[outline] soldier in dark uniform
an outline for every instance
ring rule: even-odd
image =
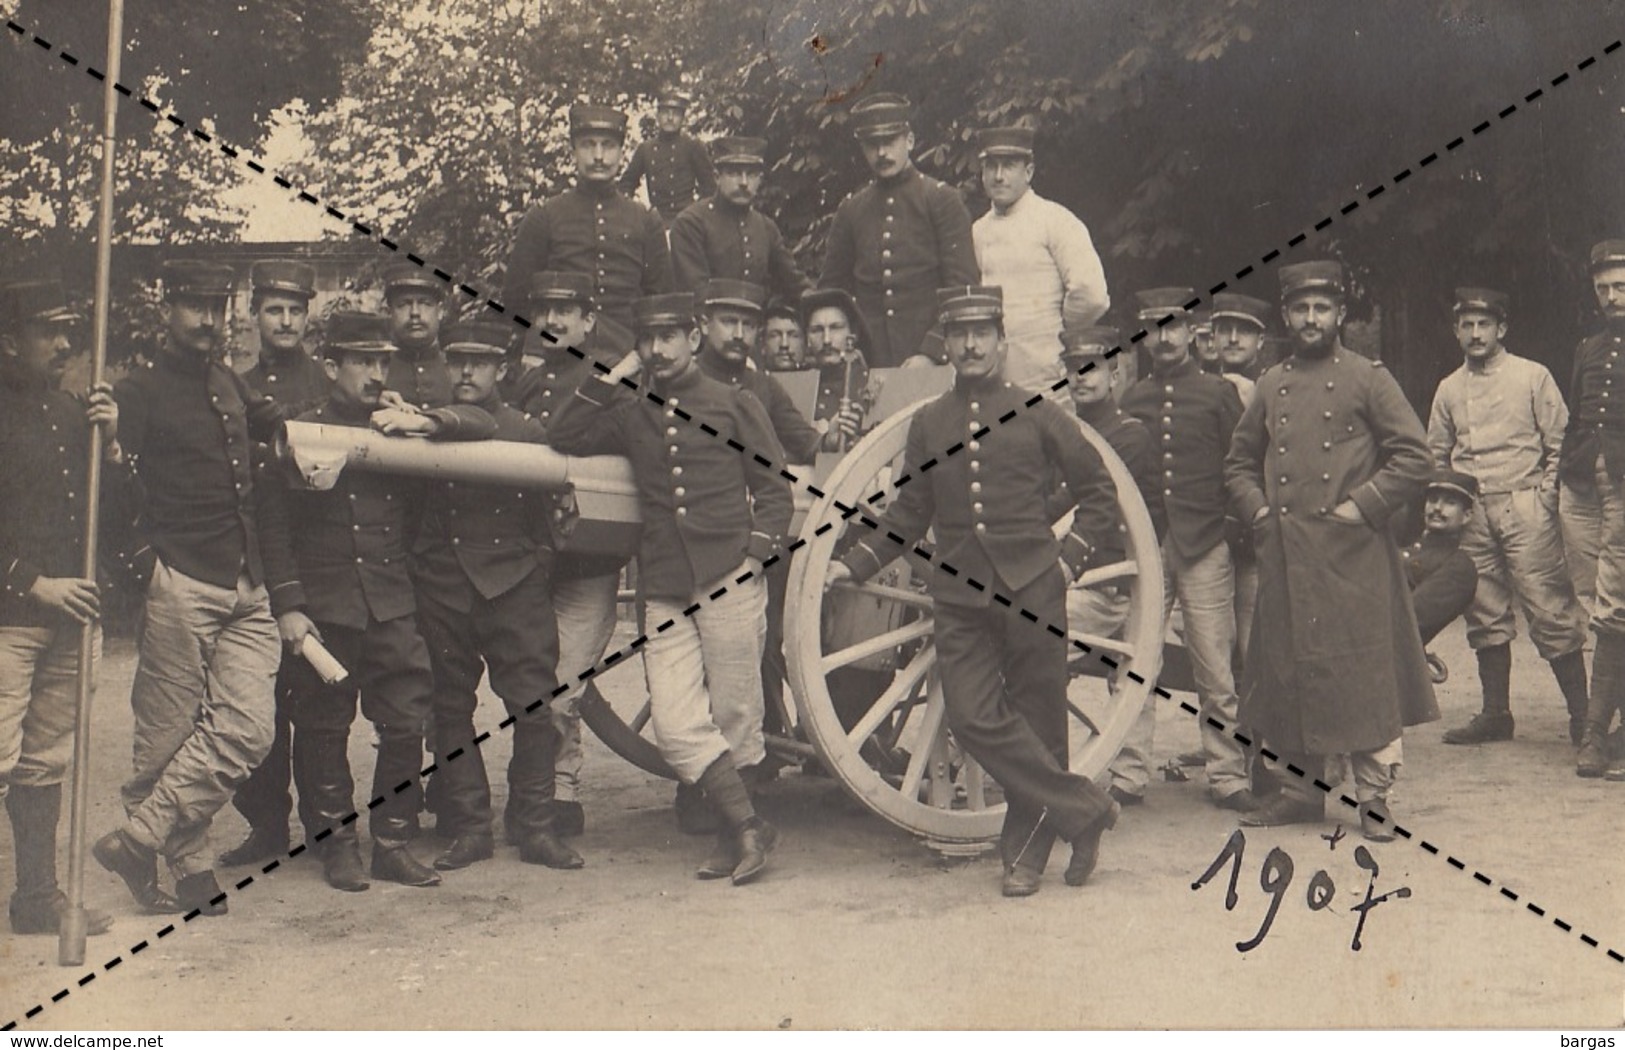
[[[289,689],[293,712],[292,761],[305,835],[322,859],[326,880],[337,889],[356,892],[368,887],[359,856],[355,824],[345,819],[357,809],[347,747],[359,695],[362,712],[376,729],[379,749],[369,798],[384,800],[369,816],[373,840],[372,876],[412,886],[439,885],[439,874],[417,861],[407,848],[419,807],[424,727],[430,712],[433,684],[429,653],[417,628],[413,587],[407,568],[407,543],[417,502],[417,484],[392,475],[346,469],[329,491],[294,489],[274,470],[263,478],[268,511],[264,550],[272,603],[286,651],[279,681]],[[424,413],[404,409],[379,410],[389,355],[397,353],[383,316],[338,312],[330,319],[323,354],[333,386],[327,402],[302,414],[300,421],[342,427],[379,426],[442,440],[490,437],[496,425],[485,412],[468,406],[443,407]],[[300,653],[306,637],[315,637],[352,673],[340,684],[326,684]]]
[[[143,527],[157,559],[147,591],[131,705],[134,713],[133,774],[122,790],[127,820],[94,844],[96,860],[122,878],[138,902],[150,910],[224,915],[228,907],[206,854],[211,818],[270,750],[274,734],[274,680],[281,648],[265,585],[259,547],[259,515],[253,476],[254,442],[270,442],[283,419],[279,406],[251,390],[220,358],[234,276],[229,266],[171,260],[163,267],[165,342],[155,361],[119,382],[120,441],[133,461],[144,493]],[[156,862],[162,853],[177,880],[173,897],[158,887]]]
[[[580,676],[601,659],[615,628],[621,560],[602,556],[573,554],[559,558],[555,566],[552,596],[559,642],[557,678],[570,689],[552,700],[553,721],[559,732],[552,810],[558,835],[580,835],[584,829],[584,813],[579,795],[584,758],[579,700],[585,685]],[[592,299],[592,282],[585,274],[545,271],[535,274],[527,307],[537,327],[553,338],[540,340],[543,359],[518,382],[510,403],[532,417],[547,431],[584,380],[616,364],[631,348],[631,335],[610,322],[600,324]]]
[[[701,339],[690,294],[668,294],[639,301],[637,350],[604,376],[587,379],[550,434],[556,448],[571,454],[621,454],[631,460],[643,515],[638,567],[652,631],[644,654],[655,738],[663,756],[685,783],[698,785],[722,819],[716,849],[697,872],[701,878],[730,878],[737,886],[762,873],[778,833],[757,816],[741,771],[764,760],[761,670],[767,599],[763,563],[780,553],[793,508],[789,485],[776,472],[784,458],[765,411],[753,394],[712,379],[692,361]],[[620,382],[646,369],[644,389],[634,392]],[[753,453],[740,456],[731,441]]]
[[[1593,285],[1604,327],[1581,342],[1576,352],[1569,398],[1573,406],[1560,453],[1561,515],[1566,553],[1575,588],[1590,614],[1590,624],[1597,637],[1584,731],[1577,761],[1577,775],[1596,778],[1608,770],[1607,734],[1615,713],[1625,702],[1625,483],[1625,413],[1610,397],[1613,378],[1625,374],[1621,353],[1625,348],[1625,240],[1605,240],[1592,247],[1590,264]]]
[[[1100,433],[1128,468],[1149,511],[1159,540],[1166,532],[1160,460],[1151,432],[1139,419],[1121,410],[1114,395],[1116,380],[1109,353],[1122,344],[1119,330],[1107,326],[1085,325],[1063,329],[1060,360],[1069,377],[1068,387],[1076,416]],[[1068,628],[1104,637],[1117,637],[1129,614],[1129,593],[1115,584],[1109,583],[1089,587],[1073,586],[1067,592]],[[1124,780],[1120,773],[1112,771],[1109,792],[1120,804],[1131,805],[1143,802],[1144,783]],[[1156,695],[1148,696],[1138,719],[1147,723],[1155,718]],[[1097,563],[1119,560],[1123,553],[1119,550],[1097,554]],[[1093,654],[1083,654],[1076,659],[1094,660]],[[1070,500],[1070,494],[1062,488],[1062,500]],[[1066,507],[1054,507],[1056,518]]]
[[[1234,385],[1244,410],[1255,395],[1259,353],[1272,309],[1266,301],[1236,293],[1222,292],[1214,295],[1211,316],[1214,341],[1221,365],[1221,375]],[[1234,569],[1237,654],[1244,661],[1250,642],[1258,589],[1258,563],[1251,541],[1251,530],[1246,523],[1226,515],[1226,534]]]
[[[845,416],[848,421],[844,429],[853,437],[861,432],[866,414],[869,371],[864,349],[869,343],[869,332],[851,294],[841,288],[811,290],[801,297],[802,316],[807,336],[807,361],[820,372],[814,411],[814,420],[835,420]]]
[[[513,720],[507,823],[524,861],[561,869],[581,868],[583,859],[557,836],[553,801],[558,735],[550,708],[557,682],[558,640],[551,594],[554,560],[550,501],[535,490],[440,480],[429,487],[422,522],[410,556],[422,630],[433,663],[436,776],[443,790],[440,830],[453,840],[434,863],[439,870],[454,870],[491,857],[494,851],[490,792],[483,755],[474,740],[475,692],[484,673]],[[548,435],[540,423],[502,402],[496,390],[514,331],[508,320],[461,321],[447,330],[445,354],[455,402],[484,409],[496,422],[497,440],[543,443]]]
[[[1460,548],[1461,540],[1474,504],[1478,500],[1479,485],[1476,477],[1449,469],[1436,469],[1425,490],[1423,536],[1401,552],[1419,630],[1424,647],[1472,605],[1479,576],[1471,556]]]
[[[1066,690],[1068,645],[1049,630],[1066,625],[1065,589],[1115,537],[1113,488],[1103,463],[1066,412],[1047,400],[1025,408],[1025,394],[998,379],[1003,362],[1002,295],[996,286],[942,289],[939,316],[949,357],[957,372],[954,388],[920,410],[911,421],[902,471],[915,482],[900,488],[879,526],[829,569],[829,583],[869,578],[933,530],[941,561],[930,582],[947,722],[959,744],[1004,788],[1009,805],[1001,843],[1006,861],[1003,891],[1009,897],[1036,893],[1051,845],[1057,836],[1073,843],[1065,881],[1080,886],[1094,869],[1102,832],[1114,825],[1120,806],[1091,781],[1068,771]],[[1072,530],[1059,542],[1052,536],[1044,498],[1058,469],[1076,502]],[[964,454],[940,458],[944,450],[963,442]],[[927,459],[938,461],[935,469],[920,472]]]
[[[763,329],[759,339],[757,362],[766,371],[798,371],[806,368],[806,350],[805,335],[800,314],[794,301],[771,299],[764,313]]]
[[[536,272],[550,270],[587,274],[593,280],[593,298],[600,315],[630,330],[632,304],[638,297],[670,290],[673,284],[666,234],[659,215],[622,194],[614,181],[624,146],[626,115],[614,109],[595,105],[577,105],[570,108],[570,132],[576,172],[575,185],[529,211],[519,225],[507,266],[504,294],[508,303],[523,302]]]
[[[279,403],[289,419],[326,401],[331,384],[324,369],[302,345],[309,319],[309,307],[315,295],[315,268],[295,260],[266,260],[254,263],[250,270],[251,292],[250,310],[259,335],[259,355],[256,364],[242,375],[252,388]]]
[[[727,137],[712,142],[718,176],[717,193],[686,208],[670,225],[670,243],[676,287],[698,292],[709,278],[730,278],[767,286],[772,294],[792,301],[812,285],[799,268],[776,223],[754,207],[762,183],[765,141],[757,138]]]
[[[1140,320],[1154,323],[1157,335],[1149,342],[1153,371],[1124,394],[1122,408],[1143,421],[1154,434],[1160,454],[1168,532],[1162,548],[1166,584],[1165,617],[1177,596],[1182,611],[1185,645],[1190,654],[1202,711],[1201,728],[1210,800],[1222,808],[1243,811],[1253,808],[1245,750],[1234,737],[1238,705],[1233,665],[1236,642],[1234,571],[1225,526],[1224,458],[1243,407],[1233,384],[1201,370],[1190,352],[1191,333],[1185,304],[1196,297],[1189,288],[1161,288],[1139,293]],[[1112,767],[1122,781],[1142,786],[1149,780],[1153,720],[1142,718]],[[1208,719],[1218,719],[1227,729],[1215,728]]]
[[[647,180],[649,199],[654,209],[668,221],[696,201],[711,196],[717,189],[717,175],[703,145],[682,130],[689,99],[681,92],[667,91],[658,98],[656,115],[657,135],[639,144],[619,182],[621,191],[629,197],[635,193],[640,182]]]
[[[452,402],[452,386],[440,344],[441,327],[444,319],[446,286],[423,268],[409,262],[386,265],[381,276],[391,341],[401,352],[390,357],[386,380],[386,405],[404,404],[421,409],[441,407]]]
[[[277,402],[289,419],[325,402],[332,385],[324,369],[303,346],[315,284],[315,268],[296,260],[263,260],[251,266],[251,310],[259,336],[259,359],[243,376],[250,387]],[[289,848],[291,695],[283,672],[278,673],[274,735],[271,751],[238,790],[231,802],[248,823],[249,833],[240,844],[222,853],[218,861],[228,867],[252,863],[285,854]],[[299,659],[297,654],[283,658],[285,665]]]
[[[1391,516],[1420,496],[1433,469],[1421,423],[1394,378],[1379,364],[1348,351],[1340,342],[1344,288],[1343,267],[1333,260],[1282,266],[1283,319],[1296,344],[1292,357],[1262,374],[1256,396],[1237,427],[1225,465],[1230,498],[1238,516],[1252,524],[1260,567],[1259,606],[1244,678],[1242,717],[1279,755],[1281,791],[1240,821],[1254,827],[1324,820],[1325,795],[1313,781],[1338,782],[1328,766],[1351,765],[1364,835],[1379,842],[1393,837],[1387,798],[1402,759],[1401,728],[1439,718],[1400,555],[1386,527]],[[1303,778],[1285,769],[1287,762],[1309,774]]]
[[[1201,371],[1211,374],[1217,375],[1222,373],[1222,363],[1214,336],[1212,313],[1210,309],[1196,309],[1189,312],[1189,323],[1191,334],[1191,353],[1197,362]]]
[[[83,627],[99,620],[101,591],[96,580],[82,578],[90,424],[101,423],[105,440],[102,515],[104,529],[128,513],[113,496],[129,490],[117,437],[118,409],[108,385],[92,391],[87,401],[58,388],[75,348],[71,336],[80,319],[69,307],[59,281],[33,280],[0,284],[0,508],[0,667],[0,793],[9,815],[15,847],[15,889],[9,901],[9,924],[15,934],[56,934],[67,903],[57,881],[57,837],[64,781],[72,756],[77,700],[79,648]],[[86,912],[87,933],[104,934],[112,921],[105,912]],[[95,629],[92,654],[99,663],[101,634]],[[95,664],[85,671],[95,679]]]
[[[776,436],[790,464],[812,464],[819,451],[833,451],[856,436],[856,419],[850,414],[809,423],[777,380],[768,373],[749,366],[749,349],[756,345],[765,289],[744,281],[716,278],[704,283],[699,298],[702,345],[697,360],[701,369],[713,379],[751,392],[765,408]],[[764,707],[769,726],[778,729],[786,670],[783,652],[782,620],[788,564],[784,561],[767,572],[769,594],[763,662]],[[679,822],[685,821],[686,802],[679,799]],[[704,825],[688,818],[690,828]]]
[[[1261,354],[1272,310],[1270,304],[1258,298],[1229,292],[1214,295],[1212,315],[1213,333],[1224,375],[1246,378],[1249,392],[1262,370]],[[1250,398],[1248,394],[1243,394],[1244,405]]]
[[[910,156],[914,146],[909,102],[899,95],[884,93],[867,97],[852,107],[853,127],[875,181],[843,201],[833,219],[818,285],[824,288],[842,288],[852,293],[873,337],[863,349],[873,367],[894,367],[923,352],[940,360],[941,354],[924,347],[935,318],[937,288],[975,284],[979,274],[968,211],[958,191],[917,171]]]

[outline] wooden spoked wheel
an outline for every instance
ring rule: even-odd
[[[877,520],[894,491],[891,481],[900,471],[909,423],[922,401],[880,423],[834,468],[801,531],[802,546],[791,565],[785,623],[787,661],[801,727],[833,775],[863,804],[891,822],[948,849],[996,838],[1003,818],[1003,792],[955,742],[947,725],[933,633],[932,602],[922,586],[929,568],[916,554],[899,559],[863,585],[841,585],[825,592],[828,569],[846,534],[868,532],[851,508]],[[1109,468],[1124,522],[1126,559],[1088,570],[1080,585],[1114,587],[1127,595],[1128,610],[1122,630],[1110,638],[1070,631],[1074,676],[1068,693],[1071,769],[1087,777],[1100,775],[1116,755],[1161,671],[1163,579],[1156,535],[1148,511],[1126,466],[1094,430],[1078,425]]]

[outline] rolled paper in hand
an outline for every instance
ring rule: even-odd
[[[336,684],[348,678],[348,671],[319,640],[314,634],[307,634],[303,639],[300,646],[300,653],[326,684]]]

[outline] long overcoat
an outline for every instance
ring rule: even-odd
[[[1386,526],[1391,515],[1421,495],[1431,468],[1423,426],[1388,370],[1339,346],[1325,359],[1292,358],[1266,371],[1237,428],[1226,461],[1226,481],[1233,507],[1242,521],[1250,521],[1261,507],[1268,511],[1253,527],[1260,572],[1259,596],[1241,698],[1241,721],[1261,732],[1270,747],[1301,754],[1321,755],[1377,750],[1400,736],[1402,727],[1439,718],[1400,554]],[[1332,508],[1351,499],[1366,519],[1356,525],[1332,517]]]

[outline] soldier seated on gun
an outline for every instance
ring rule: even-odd
[[[813,414],[814,420],[842,420],[843,424],[834,428],[848,435],[840,451],[849,448],[853,438],[861,433],[868,406],[869,368],[863,352],[870,339],[867,327],[852,296],[843,289],[817,289],[806,292],[801,299],[801,312],[807,340],[807,361],[819,371],[818,393]]]

